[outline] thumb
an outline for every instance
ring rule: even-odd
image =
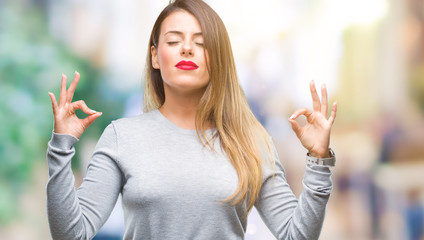
[[[72,104],[72,108],[75,112],[76,109],[80,109],[85,113],[91,115],[92,115],[97,112],[89,108],[88,107],[84,101],[82,100],[78,100],[80,101],[73,102]]]
[[[85,129],[93,123],[96,119],[102,115],[102,112],[97,112],[93,114],[92,114],[87,117],[83,119],[82,120],[83,125]]]

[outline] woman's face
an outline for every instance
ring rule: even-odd
[[[180,93],[193,93],[201,91],[202,94],[209,81],[209,75],[207,65],[208,57],[206,51],[204,51],[202,30],[198,21],[192,14],[182,10],[171,13],[162,23],[157,48],[151,46],[152,60],[152,64],[155,69],[159,69],[164,82],[165,94],[169,91],[177,91]]]

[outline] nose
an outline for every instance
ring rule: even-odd
[[[192,56],[194,55],[193,52],[192,44],[187,41],[186,40],[182,46],[181,51],[181,55],[186,57],[188,56]]]

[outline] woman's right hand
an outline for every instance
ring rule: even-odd
[[[67,79],[66,75],[62,74],[61,90],[60,91],[59,103],[57,103],[56,99],[54,94],[50,92],[48,93],[51,99],[54,117],[54,132],[61,134],[68,134],[80,139],[80,137],[87,127],[93,123],[95,119],[96,119],[103,114],[101,112],[97,112],[88,108],[83,99],[72,103],[73,96],[77,85],[80,78],[80,74],[75,71],[75,76],[69,88],[70,89],[66,89],[67,83]],[[83,119],[79,119],[76,115],[74,110],[81,109],[85,113],[89,115],[89,116]]]

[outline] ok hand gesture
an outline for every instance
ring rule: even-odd
[[[290,122],[294,131],[304,147],[308,150],[311,156],[319,158],[325,158],[330,156],[329,152],[330,132],[336,116],[337,107],[337,103],[333,103],[331,115],[327,120],[328,110],[328,103],[326,86],[324,84],[321,89],[321,94],[322,98],[320,102],[316,89],[314,81],[310,81],[310,87],[313,103],[313,111],[306,108],[298,109],[289,119]],[[305,126],[301,127],[295,120],[301,115],[306,116],[307,122]]]
[[[62,74],[61,91],[60,89],[59,105],[57,102],[54,93],[49,92],[50,99],[51,98],[54,117],[54,132],[61,134],[68,134],[78,138],[80,137],[87,127],[93,123],[95,119],[102,115],[102,112],[97,112],[88,108],[83,99],[72,103],[73,96],[77,85],[80,78],[80,74],[75,71],[75,75],[73,80],[68,90],[66,89],[67,83],[67,79],[66,75]],[[79,119],[76,115],[74,110],[81,109],[85,113],[89,115],[89,116],[83,119]]]

